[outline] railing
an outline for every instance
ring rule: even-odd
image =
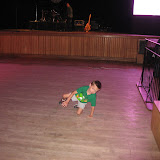
[[[145,90],[141,92],[142,97],[146,104],[150,104],[149,103],[153,104],[154,100],[160,100],[160,46],[159,39],[145,39],[146,41],[146,48],[145,46],[146,51],[144,57],[143,67],[141,76],[140,81],[138,85],[138,88],[141,90]],[[146,107],[150,110],[152,110],[152,107]],[[145,95],[144,93],[145,91]]]

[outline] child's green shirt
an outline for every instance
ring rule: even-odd
[[[96,94],[87,95],[87,91],[89,87],[90,86],[84,86],[77,89],[77,91],[78,93],[74,95],[78,98],[77,99],[82,103],[85,103],[90,102],[92,107],[96,106]]]

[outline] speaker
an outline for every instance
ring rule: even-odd
[[[139,40],[139,48],[138,53],[141,54],[145,54],[146,40],[142,39],[144,40]]]
[[[74,22],[74,26],[76,31],[84,31],[84,20],[75,20]]]
[[[99,24],[95,21],[91,21],[91,29],[95,31],[99,29]]]
[[[155,47],[155,52],[160,55],[160,39],[159,39]]]
[[[84,20],[74,20],[74,26],[83,26],[84,28]]]

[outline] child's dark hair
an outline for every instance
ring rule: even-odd
[[[94,80],[91,84],[91,85],[95,84],[99,90],[100,88],[101,90],[101,82],[97,80],[95,82]]]

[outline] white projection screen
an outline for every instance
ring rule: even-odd
[[[160,0],[134,0],[133,13],[133,15],[149,15],[156,16],[160,16]]]

